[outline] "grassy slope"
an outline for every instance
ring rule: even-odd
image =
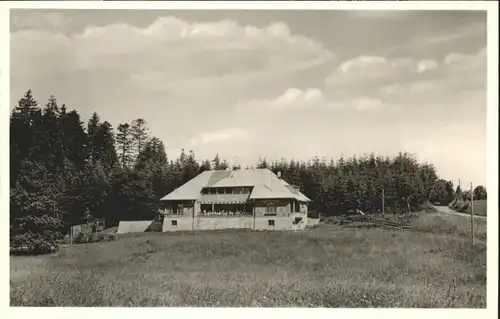
[[[487,216],[487,200],[474,200],[474,215],[483,216]],[[468,211],[462,212],[465,214],[470,214],[471,212],[471,206],[469,206],[467,210]],[[452,209],[456,209],[459,210],[456,207]]]
[[[487,216],[487,200],[477,200],[479,201],[474,201],[474,214],[477,215],[483,216]]]
[[[57,256],[29,257],[11,257],[11,305],[117,306],[211,306],[386,307],[486,307],[486,243],[480,239],[472,248],[467,239],[466,225],[460,216],[442,216],[438,214],[420,216],[415,224],[419,231],[372,229],[368,230],[342,229],[327,224],[306,232],[269,232],[227,231],[207,233],[149,234],[132,237],[125,237],[113,242],[75,246],[63,249]],[[476,233],[486,238],[485,224],[479,224]]]

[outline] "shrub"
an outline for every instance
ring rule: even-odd
[[[73,243],[75,244],[88,243],[93,243],[113,240],[116,238],[115,234],[106,234],[86,233],[80,233],[73,239]]]
[[[315,219],[319,218],[319,213],[317,211],[313,210],[310,211],[309,210],[307,214],[308,218],[315,218]]]
[[[39,233],[25,232],[27,233],[11,236],[10,245],[10,253],[16,255],[31,255],[52,253],[56,250],[58,245],[56,241],[52,237],[54,236],[43,236]]]

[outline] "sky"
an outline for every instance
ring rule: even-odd
[[[78,111],[85,122],[94,111],[115,127],[140,117],[148,122],[152,134],[164,142],[169,157],[176,158],[181,149],[194,151],[198,159],[212,158],[218,153],[230,162],[244,166],[255,164],[260,157],[272,160],[283,158],[305,160],[318,156],[328,159],[373,153],[377,155],[395,155],[401,151],[413,152],[419,160],[434,164],[440,177],[462,184],[486,185],[486,13],[478,11],[315,11],[145,10],[11,10],[11,108],[30,87],[39,103],[44,104],[52,93],[60,103]]]

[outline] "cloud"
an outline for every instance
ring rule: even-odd
[[[448,112],[453,118],[453,113],[460,113],[468,110],[477,109],[476,114],[485,114],[486,102],[486,48],[482,48],[475,53],[469,54],[454,52],[447,54],[441,61],[433,59],[390,58],[377,56],[362,56],[342,62],[325,80],[324,96],[329,99],[344,100],[366,97],[378,103],[368,104],[358,101],[359,109],[371,109],[378,105],[388,105],[393,109],[411,108],[413,113],[420,111],[435,115]]]
[[[384,20],[391,19],[405,19],[413,14],[411,11],[395,10],[353,10],[347,12],[347,15],[355,19],[374,19],[378,20],[380,19]]]
[[[476,98],[476,101],[483,101],[486,97],[486,56],[485,49],[481,49],[476,54],[461,54],[453,52],[449,54],[444,58],[442,66],[439,72],[430,77],[414,78],[410,81],[401,81],[382,86],[378,89],[378,93],[387,98],[395,98],[399,96],[400,100],[407,100],[407,103],[416,102],[424,105],[434,102],[434,104],[445,103],[452,103],[456,100],[470,100]],[[427,63],[426,67],[428,70],[432,63]],[[483,98],[477,99],[475,95]]]
[[[247,141],[251,138],[248,132],[242,129],[236,128],[228,128],[220,130],[202,133],[195,137],[190,139],[191,146],[198,146],[206,144],[215,143],[226,142],[243,141]]]
[[[474,54],[465,54],[451,53],[441,61],[430,59],[414,59],[406,57],[390,58],[378,56],[360,56],[340,63],[324,81],[324,87],[302,89],[290,87],[281,94],[274,97],[241,103],[239,107],[246,110],[246,117],[252,113],[267,114],[276,111],[291,111],[303,115],[311,111],[360,112],[364,113],[397,112],[406,109],[410,118],[420,113],[429,116],[443,115],[452,118],[471,108],[478,108],[476,114],[481,115],[485,107],[486,74],[485,69],[485,48]]]
[[[337,69],[342,73],[346,73],[375,72],[382,69],[386,69],[388,65],[388,61],[385,57],[371,56],[361,56],[354,59],[352,59],[342,63]]]
[[[32,11],[24,9],[20,10],[11,10],[11,18],[10,16],[11,27],[15,29],[48,29],[55,30],[62,27],[69,25],[73,20],[62,12],[53,11],[47,12],[36,11]]]
[[[376,99],[365,98],[361,98],[356,101],[356,106],[357,110],[362,111],[374,111],[382,109],[384,107],[384,103],[380,100]]]
[[[327,112],[354,112],[396,111],[397,107],[385,102],[380,99],[364,96],[342,99],[334,99],[326,98],[322,90],[318,88],[308,88],[303,90],[295,88],[289,88],[279,96],[265,100],[265,99],[242,102],[237,109],[242,110],[246,116],[262,116],[270,117],[275,111],[277,115],[286,112],[292,112],[300,114],[305,114],[318,111]]]
[[[324,82],[326,95],[333,95],[336,99],[351,98],[376,94],[377,90],[384,86],[390,86],[399,83],[403,83],[410,82],[438,71],[440,67],[438,62],[431,59],[418,60],[406,57],[389,58],[380,56],[359,56],[343,62],[327,76]]]
[[[267,102],[269,108],[279,109],[300,108],[308,108],[312,106],[316,106],[321,103],[324,103],[323,94],[321,90],[316,88],[310,88],[302,90],[295,88],[291,88],[286,90],[283,94],[272,100]]]
[[[438,68],[438,64],[436,61],[430,60],[421,60],[423,61],[419,61],[416,66],[416,72],[419,73],[424,73],[430,71],[436,70]]]
[[[203,84],[213,84],[213,79],[226,79],[226,83],[248,78],[256,80],[270,74],[284,74],[323,63],[333,57],[331,52],[324,48],[322,44],[303,36],[292,33],[286,24],[275,22],[261,28],[249,25],[241,25],[229,19],[211,22],[190,22],[170,16],[157,19],[148,26],[140,27],[122,23],[110,24],[101,26],[89,25],[80,33],[69,35],[52,31],[40,31],[29,29],[13,32],[11,37],[12,75],[17,76],[36,73],[43,75],[58,72],[67,73],[76,71],[97,70],[116,70],[126,72],[131,83],[145,88],[162,90],[179,88],[179,83],[185,84],[194,79]],[[47,61],[49,67],[39,64],[40,60]]]
[[[366,84],[376,84],[387,80],[392,81],[397,78],[410,77],[422,73],[438,69],[439,65],[436,61],[428,59],[424,60],[416,60],[404,57],[388,59],[389,58],[378,56],[360,56],[341,63],[325,80],[326,85],[331,86],[348,85],[354,82],[358,83],[362,81]]]
[[[486,24],[486,18],[484,21],[473,23],[466,23],[460,27],[455,29],[451,33],[450,30],[445,30],[434,35],[423,38],[416,39],[412,44],[415,45],[433,45],[440,44],[448,42],[448,43],[460,40],[464,41],[463,40],[468,37],[475,36],[479,34],[486,34],[487,27]]]
[[[297,89],[299,88],[289,88],[277,96],[266,99],[256,99],[240,101],[236,108],[236,111],[243,112],[244,116],[259,114],[263,115],[267,114],[268,116],[274,112],[280,113],[286,111],[304,111],[316,109],[324,107],[329,103],[324,99],[322,90],[317,88]]]
[[[462,72],[466,71],[478,73],[480,71],[485,71],[487,64],[487,57],[486,46],[474,54],[465,54],[454,52],[449,53],[444,59],[444,62],[448,67],[451,72],[455,71]]]

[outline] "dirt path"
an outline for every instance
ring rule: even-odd
[[[466,217],[470,217],[470,215],[465,213],[460,213],[453,210],[446,206],[435,206],[438,212],[448,214],[456,215]],[[474,215],[474,218],[485,219],[486,219],[486,216],[484,216]]]

